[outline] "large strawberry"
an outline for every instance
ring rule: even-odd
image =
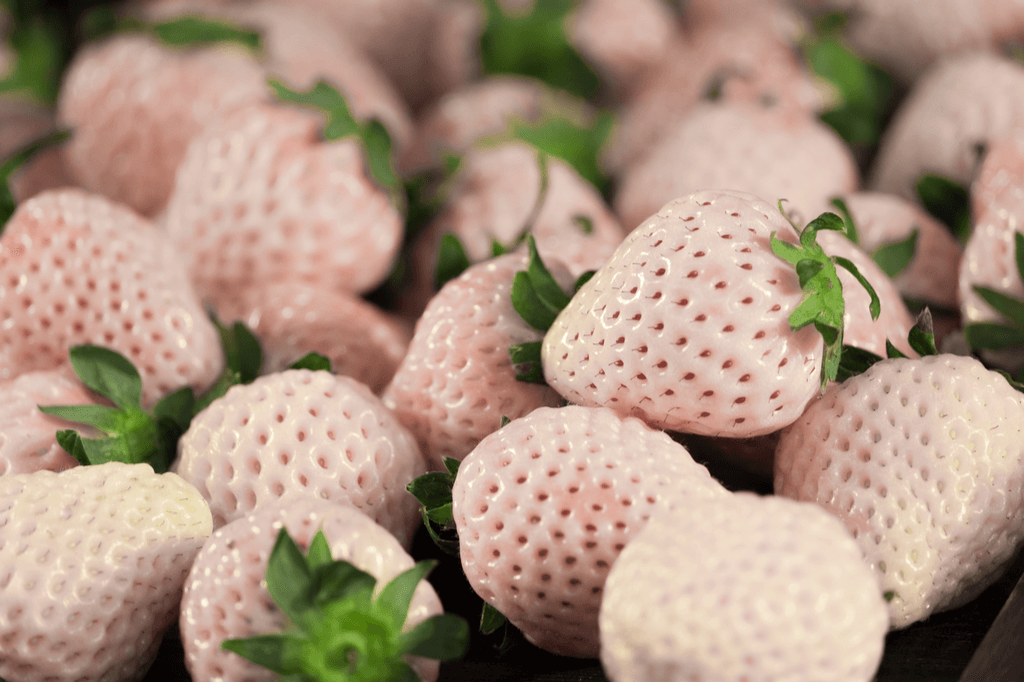
[[[290,491],[306,491],[317,497],[357,507],[408,545],[419,523],[416,499],[404,489],[411,480],[429,469],[413,438],[369,389],[355,380],[323,371],[285,370],[233,388],[195,417],[179,442],[178,457],[171,469],[196,486],[210,503],[216,527],[245,516],[258,506],[275,501]]]
[[[920,359],[892,359],[878,362],[863,373],[831,387],[782,435],[775,458],[775,491],[778,495],[815,502],[839,517],[856,539],[887,595],[892,628],[898,628],[968,602],[999,577],[1014,558],[1024,538],[1024,450],[1020,433],[1024,424],[1024,396],[974,358],[934,354]]]
[[[267,585],[275,578],[295,584],[302,581],[301,573],[268,572],[268,564],[280,531],[286,529],[295,543],[308,548],[319,531],[328,541],[331,558],[351,562],[356,568],[371,573],[382,585],[413,566],[413,560],[390,533],[354,508],[299,493],[287,499],[271,503],[216,530],[197,555],[185,586],[179,619],[187,669],[194,680],[277,680],[272,672],[221,647],[223,641],[283,631],[288,621],[286,614],[273,600]],[[442,611],[441,603],[428,582],[417,585],[408,613],[407,630]],[[439,667],[436,661],[413,657],[409,661],[422,679],[436,680]],[[333,636],[343,643],[346,629],[337,627]],[[374,653],[369,647],[360,649],[360,656],[372,657]],[[347,623],[360,625],[354,618]]]
[[[839,522],[814,506],[771,496],[762,498],[748,494],[702,499],[670,512],[659,512],[627,546],[608,574],[600,615],[602,663],[610,680],[871,680],[881,659],[888,622],[882,591],[861,558],[859,548]]]
[[[212,384],[225,363],[215,329],[189,282],[180,258],[164,234],[148,221],[124,206],[85,191],[68,189],[45,192],[19,205],[0,236],[0,378],[8,379],[29,371],[55,368],[68,363],[68,350],[72,345],[89,343],[107,346],[128,357],[139,369],[143,383],[143,403],[151,405],[162,395],[189,385],[198,391]]]
[[[598,616],[606,576],[621,551],[657,510],[694,505],[707,498],[727,495],[726,490],[680,445],[636,419],[619,417],[609,409],[572,406],[561,408],[540,408],[485,438],[459,466],[452,493],[452,512],[458,533],[461,562],[472,588],[488,603],[499,610],[535,644],[558,654],[593,658],[599,651]]]
[[[139,680],[156,657],[164,631],[175,622],[186,576],[197,552],[212,531],[211,513],[196,489],[173,474],[156,475],[148,465],[109,464],[73,468],[59,474],[47,471],[0,477],[0,586],[0,675],[6,680]]]
[[[751,195],[722,191],[702,191],[671,201],[628,236],[612,258],[581,288],[553,322],[544,339],[541,355],[546,381],[572,403],[610,406],[621,415],[636,415],[661,428],[702,434],[741,437],[769,433],[795,420],[823,385],[838,361],[835,353],[843,335],[829,332],[828,354],[823,353],[822,340],[812,329],[795,324],[830,317],[833,331],[842,326],[843,306],[839,280],[823,281],[831,262],[798,275],[790,265],[773,252],[774,238],[796,241],[796,233],[778,209]],[[801,283],[817,289],[805,302]],[[796,264],[806,256],[792,253],[786,258]],[[813,234],[808,228],[800,240]]]

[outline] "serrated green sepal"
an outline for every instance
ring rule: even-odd
[[[251,383],[259,376],[262,363],[262,351],[259,341],[243,322],[237,321],[230,325],[223,325],[214,313],[210,310],[209,315],[218,332],[225,358],[225,366],[218,378],[208,390],[194,401],[192,414],[197,414],[206,408],[215,400],[225,395],[232,386]]]
[[[917,249],[917,242],[921,231],[915,227],[906,238],[900,241],[884,245],[875,250],[871,255],[876,264],[891,278],[896,278],[907,268],[913,259]]]
[[[1005,319],[1005,323],[976,323],[965,326],[964,330],[965,336],[972,349],[979,350],[983,349],[998,350],[1024,345],[1024,301],[991,288],[975,285],[972,290]],[[1015,251],[1015,262],[1018,274],[1024,282],[1024,235],[1016,231],[1014,235]]]
[[[442,459],[446,470],[438,472],[429,472],[416,478],[409,483],[407,489],[421,504],[421,514],[427,531],[438,547],[449,554],[458,555],[458,537],[452,512],[452,491],[459,468],[460,461],[454,458],[446,457]]]
[[[969,196],[967,189],[949,178],[931,174],[925,174],[916,182],[915,189],[922,204],[931,215],[936,218],[948,228],[961,244],[965,244],[971,232],[971,218]]]
[[[541,353],[542,345],[541,341],[514,344],[509,346],[509,354],[516,373],[516,380],[525,382],[541,384],[545,383],[543,372]]]
[[[507,619],[503,613],[489,603],[485,602],[482,608],[479,630],[483,635],[488,635],[496,631],[507,623]]]
[[[570,298],[561,288],[541,259],[537,250],[535,241],[532,235],[527,237],[529,252],[529,262],[527,270],[518,272],[514,278],[511,294],[513,307],[525,321],[537,330],[547,331],[553,323],[558,314],[568,305]]]
[[[406,211],[405,187],[399,177],[394,165],[392,140],[386,128],[376,119],[361,123],[355,119],[343,95],[325,81],[317,81],[308,92],[300,92],[292,89],[276,78],[272,78],[267,82],[279,100],[284,102],[313,108],[325,114],[328,121],[321,134],[327,142],[355,136],[363,148],[367,170],[372,178],[387,192],[393,205],[404,215]]]

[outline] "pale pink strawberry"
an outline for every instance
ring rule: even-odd
[[[265,506],[216,530],[196,557],[184,588],[179,621],[186,666],[193,680],[216,681],[277,681],[277,674],[219,647],[222,640],[283,631],[287,619],[267,592],[265,578],[268,560],[279,530],[285,528],[300,547],[307,547],[317,531],[322,530],[330,545],[333,559],[347,561],[378,579],[378,588],[413,565],[413,560],[388,531],[354,508],[303,494],[298,494]],[[441,604],[431,585],[423,581],[414,593],[407,623],[409,629],[427,618],[442,612]],[[424,680],[436,680],[439,666],[436,661],[413,657],[412,666]]]
[[[606,576],[619,554],[657,510],[700,505],[702,500],[729,495],[681,445],[636,419],[619,417],[609,409],[572,406],[562,408],[540,408],[485,438],[461,464],[453,488],[453,512],[459,536],[461,563],[471,586],[487,602],[499,610],[534,644],[557,654],[579,657],[595,657],[599,650],[598,615]]]
[[[559,94],[539,81],[525,77],[506,75],[496,75],[481,79],[449,93],[435,102],[421,114],[416,124],[416,133],[412,142],[399,159],[398,165],[403,175],[409,176],[441,166],[447,154],[460,156],[469,150],[474,142],[482,137],[503,132],[509,127],[510,121],[536,122],[560,100]]]
[[[106,404],[103,400],[75,379],[70,377],[65,369],[26,373],[15,379],[0,382],[0,476],[33,472],[39,470],[61,471],[78,465],[77,461],[57,443],[55,435],[58,430],[70,429],[81,430],[84,426],[42,413],[37,406]],[[99,432],[85,427],[84,438],[98,438]]]
[[[645,157],[703,101],[713,97],[723,100],[773,106],[813,114],[821,110],[824,104],[809,75],[795,54],[789,36],[772,19],[775,14],[752,13],[747,21],[698,23],[681,41],[672,43],[665,52],[661,64],[636,86],[636,92],[620,112],[619,124],[613,131],[602,159],[609,171],[620,174]]]
[[[140,680],[156,657],[165,630],[176,621],[185,580],[193,559],[212,531],[210,511],[197,491],[174,474],[156,475],[148,464],[105,463],[56,473],[45,471],[0,477],[0,587],[0,675],[6,680]]]
[[[610,680],[871,680],[881,661],[889,621],[882,591],[843,524],[813,505],[744,493],[732,496],[703,499],[669,512],[658,512],[624,550],[608,575],[600,613],[601,661]]]
[[[558,158],[548,156],[541,162],[538,149],[527,143],[515,141],[495,146],[484,146],[466,153],[444,206],[414,243],[410,267],[412,280],[407,308],[415,312],[422,310],[427,297],[435,291],[433,284],[441,241],[444,235],[452,234],[460,240],[471,262],[479,262],[492,256],[492,243],[516,245],[526,229],[533,235],[542,258],[559,260],[574,278],[598,268],[608,259],[625,236],[625,232],[596,188],[580,176],[569,164]],[[546,188],[543,182],[542,164],[546,165]]]
[[[1024,540],[1024,439],[1024,396],[972,357],[941,355],[914,359],[895,359],[878,362],[864,373],[828,389],[782,436],[776,453],[775,494],[815,502],[844,521],[885,591],[891,594],[889,609],[892,628],[899,628],[970,601],[1003,573]]]
[[[908,336],[915,322],[894,283],[867,253],[843,234],[833,231],[820,231],[817,236],[818,244],[831,256],[849,259],[873,287],[880,301],[880,312],[877,319],[872,319],[870,312],[870,294],[845,267],[837,269],[843,289],[844,301],[844,344],[866,350],[883,357],[887,357],[886,342],[890,341],[895,347],[908,356],[917,356],[908,343]]]
[[[260,505],[272,504],[289,492],[303,491],[320,498],[358,508],[408,546],[420,520],[418,502],[405,488],[411,480],[427,471],[428,465],[408,432],[366,386],[352,379],[323,371],[289,370],[260,377],[251,384],[235,386],[195,417],[180,441],[172,469],[198,488],[211,507],[215,529],[247,515]]]
[[[977,219],[988,210],[990,205],[1000,199],[1004,192],[1019,193],[1024,185],[1024,128],[1014,128],[1006,136],[990,140],[985,150],[980,166],[969,187],[972,216]]]
[[[914,256],[905,269],[896,276],[894,283],[902,295],[907,298],[952,309],[957,307],[957,295],[956,282],[949,275],[958,271],[963,249],[947,228],[918,206],[898,196],[872,192],[860,192],[847,195],[843,198],[856,225],[858,244],[869,254],[884,246],[900,242],[908,238],[914,230],[919,231]]]
[[[378,395],[389,382],[407,352],[412,330],[405,322],[368,302],[345,292],[320,288],[295,282],[282,282],[262,286],[258,284],[239,292],[228,292],[211,303],[224,323],[241,319],[261,342],[264,373],[280,372],[309,352],[316,352],[329,358],[334,373],[351,377],[365,384]]]
[[[152,223],[130,210],[99,195],[70,189],[45,192],[19,205],[0,237],[0,379],[9,379],[30,371],[56,368],[69,363],[68,350],[72,345],[95,344],[116,350],[134,363],[143,379],[143,405],[151,405],[163,395],[188,385],[201,392],[212,384],[223,367],[224,360],[217,333],[188,280],[181,259],[167,239]]]
[[[618,414],[639,416],[658,428],[712,435],[743,437],[773,432],[796,419],[821,386],[822,339],[811,327],[795,333],[790,329],[789,316],[803,298],[795,271],[770,251],[770,233],[777,231],[780,239],[796,242],[795,232],[776,207],[748,194],[708,190],[674,199],[630,234],[609,261],[577,293],[546,334],[542,350],[545,380],[571,403],[611,406]]]
[[[979,53],[953,57],[937,64],[920,78],[900,106],[883,135],[868,184],[871,189],[898,195],[912,201],[916,199],[915,185],[923,174],[940,175],[967,187],[976,173],[984,150],[991,140],[1002,138],[1024,122],[1024,67],[1017,61],[997,55]]]
[[[787,112],[782,108],[737,102],[704,103],[694,108],[682,122],[660,139],[649,155],[628,169],[615,193],[614,208],[624,226],[631,230],[654,213],[666,202],[682,195],[708,188],[725,188],[750,193],[773,202],[786,198],[786,208],[797,223],[802,225],[831,208],[831,197],[856,190],[859,184],[859,173],[849,148],[833,130],[805,113]]]
[[[144,215],[153,216],[161,211],[170,197],[176,173],[191,139],[216,115],[244,108],[269,98],[265,71],[240,48],[219,47],[177,51],[144,36],[128,34],[85,46],[77,53],[65,74],[58,103],[58,123],[75,131],[66,148],[66,161],[74,179],[83,187],[127,204]]]
[[[167,208],[166,231],[185,257],[194,284],[201,295],[215,300],[218,292],[245,288],[254,284],[296,280],[326,288],[361,293],[373,289],[388,276],[403,236],[403,219],[386,192],[369,175],[362,146],[352,137],[325,143],[320,139],[321,116],[297,107],[270,104],[254,106],[213,121],[190,144],[179,171],[174,191]]]
[[[543,334],[528,325],[513,308],[510,292],[515,273],[527,268],[528,258],[522,250],[473,265],[455,279],[450,281],[432,298],[418,321],[408,352],[382,396],[396,416],[415,436],[425,454],[438,461],[443,457],[462,459],[487,435],[499,428],[503,417],[514,419],[525,415],[538,407],[560,405],[560,396],[546,386],[518,381],[508,350],[510,345],[539,341]]]
[[[1013,0],[936,0],[925,3],[914,0],[802,0],[798,4],[817,11],[842,11],[848,18],[842,35],[853,50],[864,58],[880,66],[904,83],[912,83],[936,63],[948,57],[986,50],[994,53],[997,49],[996,34],[998,6],[1009,8],[1018,4]]]
[[[407,106],[391,82],[371,59],[329,20],[322,8],[298,6],[274,0],[254,0],[221,5],[193,1],[189,2],[159,3],[154,7],[142,7],[140,13],[142,17],[151,21],[167,21],[186,15],[197,15],[259,32],[262,47],[258,60],[268,74],[280,79],[295,90],[307,91],[319,80],[325,80],[343,94],[354,116],[359,120],[378,119],[386,126],[397,149],[403,148],[410,140],[413,130],[411,115]]]

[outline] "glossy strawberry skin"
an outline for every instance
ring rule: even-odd
[[[795,271],[770,251],[769,236],[775,230],[783,240],[796,241],[795,233],[776,208],[750,195],[706,190],[673,201],[631,233],[608,262],[577,293],[546,334],[542,350],[545,380],[571,403],[610,406],[617,414],[639,416],[658,428],[709,435],[745,437],[768,433],[794,421],[820,388],[821,336],[810,326],[794,334],[787,318],[803,298]]]
[[[669,512],[659,512],[625,549],[609,573],[600,614],[602,663],[610,680],[871,680],[881,660],[889,621],[883,595],[870,569],[861,561],[860,550],[841,523],[813,505],[746,493],[700,501]]]
[[[47,471],[0,477],[0,608],[0,675],[6,680],[140,680],[155,659],[164,631],[174,623],[191,562],[212,531],[210,511],[196,489],[172,474],[156,475],[148,465],[107,464],[73,468],[59,474]]]
[[[277,681],[277,674],[219,647],[222,640],[278,632],[286,627],[286,618],[267,593],[265,578],[268,560],[279,530],[285,528],[300,547],[306,548],[318,529],[323,531],[330,545],[332,557],[337,560],[346,560],[377,578],[380,587],[413,565],[413,560],[391,534],[355,508],[300,493],[269,504],[216,530],[199,551],[185,584],[179,619],[186,666],[193,680],[228,681]],[[441,603],[430,585],[423,581],[414,592],[407,623],[409,628],[442,611]],[[436,680],[439,666],[436,661],[413,657],[409,662],[424,680]]]
[[[798,421],[783,431],[775,458],[775,494],[818,504],[841,519],[856,539],[884,590],[894,593],[889,608],[892,628],[900,628],[937,612],[966,604],[1001,575],[1024,539],[1024,454],[1021,433],[1024,428],[1024,397],[999,376],[971,357],[942,355],[913,359],[895,359],[879,362],[863,374],[829,388]]]
[[[367,387],[353,379],[322,371],[290,370],[260,377],[251,384],[235,386],[196,416],[179,442],[178,456],[171,469],[196,486],[211,505],[215,529],[291,492],[302,491],[330,501],[355,507],[389,530],[407,547],[420,521],[418,501],[405,489],[409,482],[429,469],[413,438]]]
[[[532,643],[557,654],[579,657],[596,657],[599,647],[597,618],[605,579],[617,556],[656,510],[692,504],[705,498],[728,495],[725,489],[677,443],[633,418],[622,419],[606,408],[567,407],[540,408],[485,438],[461,464],[453,490],[453,513],[459,536],[461,564],[474,591],[516,625]]]
[[[47,191],[19,205],[0,238],[0,379],[8,379],[30,371],[56,368],[69,364],[68,349],[77,344],[93,344],[111,348],[132,361],[143,379],[143,405],[151,405],[165,394],[189,385],[199,393],[211,385],[223,367],[224,359],[217,332],[187,278],[180,258],[161,230],[126,207],[80,189]]]

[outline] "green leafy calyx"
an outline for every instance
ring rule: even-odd
[[[1003,292],[986,287],[976,285],[972,288],[983,300],[1004,318],[1005,322],[999,323],[975,323],[966,326],[964,330],[966,338],[972,349],[979,350],[983,349],[994,350],[1005,349],[1024,345],[1024,300],[1009,295]],[[1024,281],[1024,235],[1018,232],[1014,234],[1015,254],[1015,262],[1019,277]]]
[[[429,472],[416,478],[406,488],[421,504],[421,513],[426,529],[437,546],[448,554],[459,556],[459,542],[452,512],[452,491],[458,471],[460,462],[447,456],[444,460],[445,470],[438,472]]]
[[[468,645],[468,628],[464,620],[454,615],[436,615],[403,632],[403,628],[416,587],[436,563],[422,562],[397,576],[375,595],[376,579],[345,561],[332,559],[328,542],[322,531],[318,531],[305,556],[286,530],[281,529],[269,559],[266,575],[267,591],[288,618],[291,627],[282,633],[261,635],[250,638],[223,640],[222,647],[271,670],[290,680],[357,681],[418,680],[403,657],[411,655],[447,661],[463,657]]]

